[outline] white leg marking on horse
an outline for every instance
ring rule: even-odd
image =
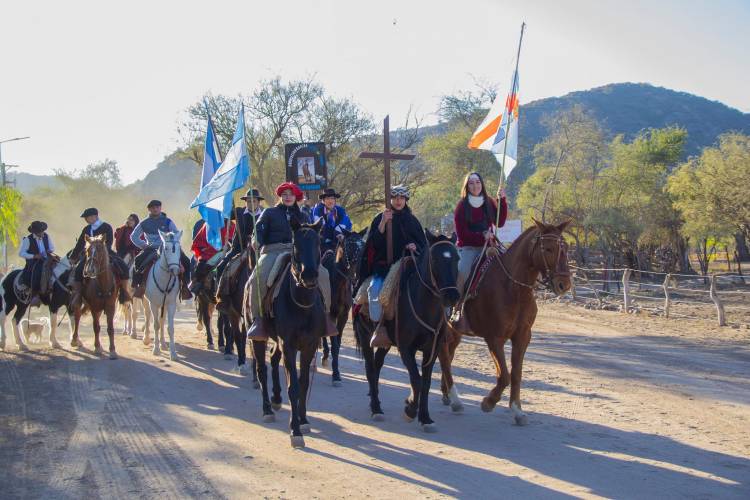
[[[528,417],[521,409],[517,402],[514,401],[510,406],[512,414],[513,414],[516,425],[522,426],[527,425],[528,421]]]
[[[22,340],[19,333],[19,329],[18,324],[14,321],[12,321],[12,328],[16,344],[19,351],[28,351],[28,348]]]
[[[455,384],[450,388],[449,393],[451,410],[454,412],[459,412],[463,411],[464,407],[458,392],[457,391]]]
[[[57,322],[57,314],[50,311],[49,314],[49,323],[50,321],[49,328],[50,331],[49,336],[49,345],[53,348],[59,349],[61,347],[58,342],[56,338]]]

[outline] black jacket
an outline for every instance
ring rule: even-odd
[[[265,209],[257,221],[257,227],[255,233],[255,237],[259,248],[269,244],[282,243],[292,243],[292,233],[290,222],[294,218],[301,224],[306,222],[305,217],[296,203],[290,207],[284,205],[280,202],[278,205]]]
[[[407,205],[403,210],[393,212],[392,226],[393,240],[393,252],[394,260],[400,259],[404,254],[406,245],[413,242],[417,247],[417,252],[422,253],[427,246],[426,236],[420,222],[412,213]],[[382,212],[374,218],[371,224],[365,249],[360,263],[359,276],[361,281],[373,274],[385,276],[389,269],[387,261],[387,238],[385,232],[381,234],[378,227],[382,218]]]
[[[105,239],[105,244],[109,251],[113,254],[113,248],[114,234],[113,229],[108,223],[103,222],[91,235],[90,225],[86,225],[82,230],[79,236],[76,244],[69,257],[73,260],[78,261],[85,249],[86,242],[85,239],[86,236],[95,236],[104,235]]]
[[[252,215],[248,213],[245,213],[246,208],[235,208],[236,224],[236,230],[232,242],[232,253],[239,254],[250,243],[254,230],[254,223]],[[259,214],[256,218],[256,223],[261,218]]]

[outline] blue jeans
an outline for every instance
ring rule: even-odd
[[[381,290],[384,282],[384,277],[376,275],[373,278],[368,290],[369,314],[372,321],[379,322],[382,315],[382,307],[380,303],[379,296]]]

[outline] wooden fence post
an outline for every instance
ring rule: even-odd
[[[663,287],[665,295],[664,310],[665,317],[669,319],[670,307],[670,300],[669,287],[671,279],[671,274],[667,274],[663,283]]]
[[[630,309],[630,294],[629,296],[630,288],[630,277],[632,270],[629,268],[624,271],[622,282],[623,282],[623,287],[624,305],[623,312],[628,313]]]
[[[710,297],[713,301],[716,306],[717,312],[717,317],[719,326],[726,326],[725,311],[722,303],[717,293],[716,288],[716,275],[712,274],[710,282]]]
[[[575,272],[571,274],[571,291],[574,302],[577,301],[576,285],[575,280],[576,273]]]

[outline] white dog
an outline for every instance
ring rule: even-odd
[[[21,331],[28,344],[28,342],[35,343],[41,343],[45,327],[49,333],[50,329],[50,318],[42,317],[37,321],[33,322],[28,320],[27,318],[23,318],[20,322]]]

